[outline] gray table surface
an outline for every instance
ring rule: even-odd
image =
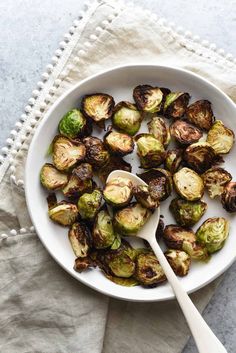
[[[20,117],[25,104],[31,95],[31,91],[35,88],[35,83],[40,79],[40,75],[49,61],[58,44],[83,6],[84,0],[69,0],[65,1],[57,0],[1,0],[0,5],[0,115],[0,144],[3,145],[16,120]],[[160,0],[136,0],[135,3],[145,6],[160,16],[175,22],[178,26],[182,26],[203,38],[215,43],[222,48],[236,56],[235,36],[236,30],[236,0],[217,1],[213,0],[187,0],[164,1]],[[222,282],[204,313],[204,317],[226,347],[230,353],[236,353],[236,284],[235,279],[236,263],[226,273]],[[193,353],[197,351],[191,339],[182,353]]]

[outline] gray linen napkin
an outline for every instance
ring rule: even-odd
[[[120,64],[139,62],[161,63],[186,68],[200,74],[215,83],[236,100],[236,67],[230,56],[225,56],[207,43],[199,43],[190,36],[176,33],[154,15],[130,5],[126,5],[119,1],[94,1],[79,20],[74,22],[73,26],[53,58],[37,89],[18,125],[18,130],[0,170],[0,192],[2,196],[0,200],[0,229],[2,233],[0,251],[0,265],[2,274],[0,304],[0,352],[15,353],[37,352],[42,353],[98,352],[109,353],[143,352],[174,353],[181,352],[190,333],[175,300],[164,303],[128,303],[108,298],[89,289],[72,278],[59,267],[44,249],[33,230],[25,202],[23,186],[25,161],[29,144],[33,134],[44,114],[56,99],[66,90],[82,79],[105,68]],[[210,299],[219,281],[219,279],[191,296],[201,312]]]

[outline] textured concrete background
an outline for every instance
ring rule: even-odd
[[[45,68],[63,35],[69,28],[83,6],[84,0],[68,0],[64,1],[58,0],[1,0],[0,5],[0,118],[0,144],[3,145],[11,128],[22,113],[25,104],[30,97],[31,93]],[[152,10],[158,15],[165,18],[206,39],[236,56],[235,36],[236,30],[236,0],[217,1],[213,0],[176,0],[172,1],[156,0],[135,0],[136,3]],[[236,284],[235,279],[236,263],[226,274],[220,287],[216,292],[211,302],[205,310],[204,317],[224,344],[229,353],[236,353]],[[198,352],[190,340],[183,353],[193,353]]]

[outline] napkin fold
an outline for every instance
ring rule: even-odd
[[[214,46],[196,42],[189,34],[177,33],[161,19],[147,11],[121,1],[101,0],[87,5],[87,9],[75,22],[56,53],[36,89],[18,125],[18,129],[0,169],[0,229],[1,233],[0,258],[0,267],[2,275],[0,290],[0,352],[9,353],[37,352],[42,353],[68,353],[72,352],[87,353],[117,353],[138,352],[176,353],[181,352],[189,336],[189,331],[176,301],[156,303],[132,303],[110,299],[86,287],[65,273],[47,253],[34,231],[27,210],[24,193],[24,168],[28,148],[34,132],[50,106],[69,88],[90,75],[116,65],[131,63],[151,63],[169,65],[188,69],[201,75],[222,88],[232,99],[236,100],[236,66],[231,57],[218,52]],[[220,278],[191,296],[200,312],[205,308],[220,280]]]

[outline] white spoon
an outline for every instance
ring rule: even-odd
[[[173,290],[191,331],[197,346],[199,353],[228,353],[224,347],[208,326],[201,315],[196,308],[173,271],[168,262],[159,245],[156,240],[155,232],[159,222],[160,210],[158,207],[154,212],[147,222],[138,233],[137,236],[148,241],[158,259]],[[133,185],[147,185],[144,181],[132,173],[120,170],[117,170],[110,173],[108,177],[107,181],[117,177],[121,177],[128,178],[132,181]]]

